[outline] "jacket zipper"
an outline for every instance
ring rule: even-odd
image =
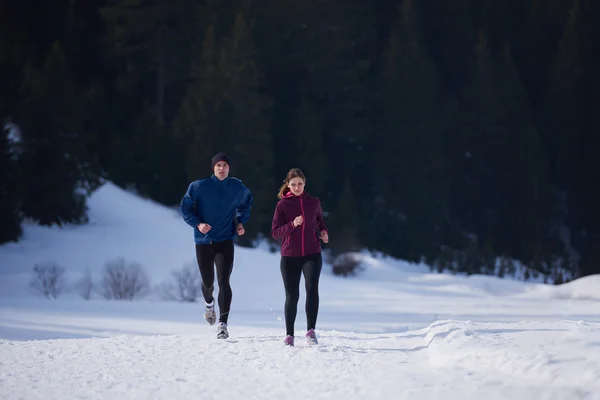
[[[302,256],[306,255],[305,254],[305,229],[306,223],[304,209],[303,204],[303,200],[302,196],[300,196],[301,212],[303,218],[302,229]]]

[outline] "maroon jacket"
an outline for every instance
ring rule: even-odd
[[[281,246],[281,255],[294,257],[317,254],[321,252],[320,232],[327,229],[326,225],[323,218],[321,204],[319,199],[304,192],[299,197],[290,192],[287,192],[281,200],[277,203],[272,222],[272,237],[275,239],[282,239]],[[303,215],[303,223],[297,227],[294,227],[293,222],[298,215]]]

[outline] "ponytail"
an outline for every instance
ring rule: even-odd
[[[287,181],[284,181],[282,185],[279,190],[278,195],[277,193],[277,198],[282,199],[285,194],[289,191],[289,189]]]

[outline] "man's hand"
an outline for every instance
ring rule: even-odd
[[[324,230],[322,231],[321,231],[320,235],[321,241],[322,239],[324,243],[328,243],[329,239],[328,236],[328,232]]]
[[[241,223],[238,223],[237,226],[237,234],[240,236],[244,235],[245,231],[245,230],[243,226]]]
[[[204,234],[206,234],[212,228],[209,224],[203,223],[199,223],[197,227],[200,232]]]

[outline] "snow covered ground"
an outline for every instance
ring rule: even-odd
[[[133,301],[108,301],[95,294],[90,300],[82,300],[72,285],[89,270],[97,280],[105,262],[121,257],[144,266],[156,286],[170,279],[172,271],[195,262],[192,232],[175,211],[138,198],[108,183],[90,198],[90,225],[50,229],[28,224],[22,242],[0,246],[0,399],[300,399],[313,398],[368,399],[587,399],[600,399],[600,276],[592,276],[557,287],[478,276],[471,277],[430,274],[426,267],[395,260],[364,257],[365,270],[356,277],[338,278],[325,268],[321,281],[321,305],[318,324],[319,345],[307,346],[300,340],[295,348],[284,348],[283,293],[279,269],[279,256],[262,249],[236,248],[236,261],[232,281],[234,293],[228,340],[216,340],[216,328],[207,326],[202,317],[203,304],[163,301],[156,295]],[[29,287],[33,265],[54,262],[66,268],[69,290],[56,300],[47,300]],[[301,294],[296,330],[302,336],[305,323]]]

